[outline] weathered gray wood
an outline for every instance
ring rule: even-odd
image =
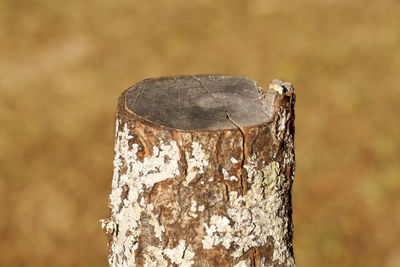
[[[294,266],[292,244],[291,193],[294,171],[294,91],[290,84],[275,80],[270,84],[268,93],[262,93],[253,80],[244,77],[213,75],[170,77],[146,80],[126,90],[119,99],[116,124],[114,171],[110,200],[111,216],[101,222],[110,238],[110,250],[109,261],[112,266]]]
[[[271,116],[261,102],[258,88],[255,81],[249,78],[238,76],[216,75],[192,75],[186,76],[169,77],[145,80],[128,89],[126,100],[127,108],[135,114],[152,122],[160,125],[183,130],[215,130],[228,129],[232,128],[232,123],[226,119],[226,112],[228,112],[232,120],[236,122],[241,126],[248,126],[258,124],[269,120]]]

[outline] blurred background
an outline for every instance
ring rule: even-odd
[[[0,7],[0,244],[0,266],[107,266],[107,239],[100,227],[99,220],[108,216],[107,200],[111,187],[114,135],[114,119],[118,96],[124,89],[146,78],[182,74],[217,73],[243,75],[256,79],[263,88],[275,77],[292,82],[297,92],[296,115],[296,150],[297,166],[293,194],[295,232],[294,245],[297,266],[400,266],[400,102],[400,0],[372,1],[311,0],[305,2],[284,0],[159,1],[59,0],[0,0]]]

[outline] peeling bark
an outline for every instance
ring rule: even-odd
[[[116,132],[114,170],[110,200],[111,216],[101,222],[110,240],[109,266],[295,266],[292,245],[293,226],[292,222],[291,189],[294,172],[294,90],[290,84],[275,79],[270,85],[268,92],[264,94],[254,81],[244,77],[212,75],[170,77],[146,80],[126,90],[119,99],[116,123]],[[146,106],[146,98],[152,98],[157,105]]]

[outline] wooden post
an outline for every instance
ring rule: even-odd
[[[109,264],[113,266],[294,266],[292,239],[293,228],[292,221],[291,189],[294,173],[294,91],[290,83],[274,80],[270,85],[267,93],[263,93],[254,80],[245,77],[218,75],[196,75],[158,78],[145,80],[126,90],[119,98],[116,125],[114,172],[110,197],[111,216],[101,222],[110,239]]]

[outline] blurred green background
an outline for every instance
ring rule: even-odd
[[[107,199],[111,189],[114,134],[114,118],[118,97],[124,89],[144,78],[182,74],[217,73],[244,75],[256,79],[263,88],[275,77],[292,82],[297,92],[296,115],[296,149],[297,165],[293,196],[295,232],[294,241],[297,266],[400,266],[400,119],[400,0],[364,1],[313,0],[301,2],[284,0],[254,1],[234,0],[160,1],[0,0],[0,171],[0,266],[107,266],[107,239],[97,220],[108,216]]]

